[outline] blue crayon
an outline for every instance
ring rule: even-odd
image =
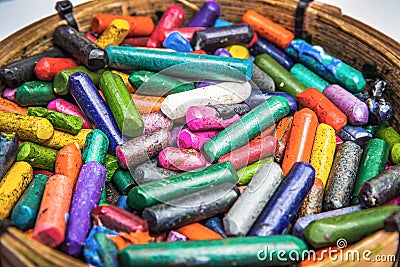
[[[286,177],[282,182],[275,193],[266,206],[250,230],[247,236],[260,236],[279,235],[283,233],[289,225],[291,220],[293,219],[297,211],[301,206],[304,199],[313,185],[315,178],[315,170],[310,164],[302,162],[296,162]]]
[[[356,206],[352,206],[334,210],[320,213],[311,215],[309,216],[302,217],[297,220],[292,231],[292,235],[293,235],[300,238],[304,240],[304,238],[303,233],[307,226],[313,222],[314,221],[344,214],[352,213],[358,211],[362,209],[361,205],[354,205]]]
[[[72,96],[94,126],[104,132],[109,140],[109,152],[115,156],[115,148],[124,142],[122,135],[110,110],[100,95],[96,87],[87,74],[80,72],[70,75],[69,84],[69,90]]]
[[[289,70],[293,64],[293,63],[289,56],[273,44],[262,38],[258,37],[258,39],[249,49],[250,52],[252,56],[256,57],[256,56],[261,54],[265,54],[265,53],[272,57],[272,58],[285,68]]]
[[[192,52],[193,50],[189,40],[184,37],[181,33],[177,32],[173,32],[167,36],[163,43],[163,47],[171,49],[174,50],[178,52]]]
[[[27,188],[14,207],[11,214],[11,221],[20,229],[24,231],[33,228],[37,217],[38,211],[40,207],[41,201],[45,188],[48,178],[48,176],[41,174],[37,174]]]
[[[117,206],[127,211],[131,212],[132,210],[127,204],[127,195],[122,195],[121,197],[120,195],[117,201],[116,206]]]
[[[85,262],[91,265],[96,266],[106,266],[104,260],[102,253],[102,248],[97,239],[95,238],[97,234],[102,233],[108,235],[118,235],[118,232],[114,231],[102,226],[93,226],[88,235],[88,236],[83,244],[83,254]]]
[[[284,51],[297,61],[306,66],[316,73],[332,83],[337,83],[341,85],[349,91],[353,93],[358,93],[362,91],[366,84],[366,81],[361,72],[350,66],[339,59],[332,56],[325,52],[323,48],[319,46],[314,46],[301,39],[294,39]]]
[[[214,27],[223,27],[232,25],[232,23],[228,21],[221,19],[217,19],[213,25],[211,26]]]
[[[5,133],[1,132],[0,135],[0,181],[4,176],[7,172],[13,163],[15,159],[18,152],[18,142],[17,137],[15,133]]]
[[[212,55],[197,54],[180,52],[173,52],[144,48],[125,46],[108,46],[106,50],[109,57],[109,68],[129,70],[141,68],[150,71],[157,72],[165,70],[163,74],[195,79],[203,79],[221,81],[232,81],[243,82],[251,79],[253,70],[253,64],[251,60],[245,59],[223,57],[219,57]]]
[[[206,227],[214,231],[222,236],[222,237],[227,238],[227,236],[224,230],[224,228],[221,219],[217,217],[213,217],[213,218],[208,219],[205,224]]]
[[[344,141],[351,141],[361,146],[362,148],[366,143],[366,142],[372,139],[373,135],[362,127],[347,125],[341,129],[337,135]]]

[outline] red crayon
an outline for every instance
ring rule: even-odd
[[[77,67],[78,65],[73,59],[69,58],[42,58],[36,65],[34,69],[34,71],[39,80],[48,81],[52,81],[57,73],[64,70]]]

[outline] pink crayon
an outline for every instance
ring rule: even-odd
[[[79,107],[67,101],[60,98],[59,98],[50,102],[47,107],[48,109],[66,114],[76,116],[82,118],[84,122],[82,128],[87,129],[92,129],[92,127],[88,119],[85,114],[81,111]]]
[[[167,147],[160,152],[158,157],[160,165],[165,168],[170,170],[179,171],[190,171],[205,167],[210,165],[205,159],[201,153],[193,149],[183,149],[171,147]]]
[[[193,132],[186,128],[181,130],[180,130],[177,137],[177,143],[179,148],[189,149],[190,148],[198,150],[200,150],[206,142],[216,135],[219,131],[218,130],[214,130],[198,132]]]
[[[162,129],[166,129],[170,130],[172,128],[173,122],[162,113],[160,112],[153,112],[155,113],[144,114],[142,117],[144,124],[144,130],[143,134],[148,134],[157,130]]]
[[[384,204],[384,205],[388,205],[392,204],[400,206],[400,196],[397,197],[385,203]]]
[[[220,115],[223,113],[218,111],[218,106],[192,106],[187,110],[186,117],[186,122],[189,129],[193,131],[208,130],[214,130],[223,129],[240,119],[239,113],[231,112],[226,112],[227,114]]]
[[[3,91],[3,98],[7,99],[8,100],[15,102],[15,95],[17,88],[8,88]]]

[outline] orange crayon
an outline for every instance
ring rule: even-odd
[[[242,22],[249,24],[256,32],[260,36],[272,42],[278,46],[282,49],[286,49],[286,48],[295,37],[293,33],[276,23],[253,10],[248,10],[242,17]]]
[[[113,20],[118,19],[122,19],[127,21],[130,25],[130,30],[127,36],[149,36],[153,31],[155,26],[154,23],[150,17],[142,16],[128,16],[113,14],[99,14],[93,19],[91,27],[94,33],[100,34],[106,30]]]
[[[53,248],[62,243],[65,237],[67,222],[67,218],[69,211],[74,185],[71,179],[65,176],[56,174],[50,177],[47,182],[34,229],[33,235],[33,239],[43,244]]]
[[[65,146],[57,153],[55,167],[55,174],[63,175],[67,177],[75,184],[78,178],[82,164],[82,155],[80,150],[77,144],[72,143]]]
[[[289,139],[287,145],[282,164],[282,170],[286,176],[294,164],[294,163],[299,162],[309,162],[310,158],[315,135],[316,130],[318,125],[318,120],[316,114],[312,110],[307,108],[303,108],[295,113],[293,119],[292,126]]]
[[[166,97],[148,96],[141,95],[135,94],[131,94],[133,100],[140,114],[145,114],[157,112],[161,111],[161,105],[165,98]]]
[[[20,106],[18,104],[8,100],[0,97],[0,111],[9,112],[19,114],[27,115],[28,113],[28,109]]]
[[[184,236],[188,237],[189,240],[205,240],[222,239],[223,237],[219,234],[206,227],[199,223],[193,223],[188,225],[187,225],[180,228],[176,230],[178,233],[185,235]]]
[[[293,119],[293,116],[289,116],[281,119],[276,129],[275,133],[275,137],[277,141],[277,149],[275,154],[275,158],[276,162],[280,163],[282,160],[286,147],[286,145],[290,135],[291,127]]]

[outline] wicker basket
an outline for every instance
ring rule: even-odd
[[[399,43],[368,26],[352,18],[342,14],[338,8],[323,3],[311,2],[305,11],[304,24],[304,35],[312,44],[324,47],[326,51],[358,69],[380,76],[388,82],[387,98],[392,104],[395,111],[395,117],[392,121],[393,126],[400,130],[400,47]],[[17,32],[0,43],[0,65],[42,52],[52,46],[52,34],[56,26],[67,23],[57,15],[53,15],[32,24]],[[157,14],[166,10],[172,1],[146,0],[98,0],[74,7],[74,15],[82,32],[88,30],[95,15],[101,13],[110,13],[144,15],[151,16],[154,21],[158,20]],[[222,14],[221,18],[233,22],[238,22],[247,9],[253,9],[285,27],[290,30],[294,31],[295,15],[298,0],[257,0],[253,1],[235,0],[217,0],[221,6]],[[184,8],[188,18],[192,17],[195,12],[195,8],[201,6],[204,0],[190,0],[190,3],[180,0],[176,3]],[[8,258],[9,262],[6,266],[45,266],[41,264],[35,265],[20,259],[16,259],[3,250],[1,254],[2,261]],[[65,261],[59,259],[50,266],[83,266],[75,261]],[[22,245],[24,236],[15,237],[14,241]],[[392,244],[394,249],[397,244]],[[49,253],[43,250],[44,254]]]

